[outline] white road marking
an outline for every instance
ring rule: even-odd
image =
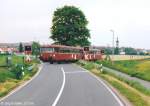
[[[101,80],[99,79],[101,78],[99,78],[93,74],[91,72],[90,74],[94,77],[101,83],[102,83],[105,88],[112,94],[119,104],[120,106],[124,106],[124,104],[122,102],[114,92]]]
[[[39,69],[37,73],[29,80],[15,89],[10,92],[10,93],[0,99],[0,102],[12,95],[18,91],[22,88],[24,87],[37,77],[41,71],[42,67],[43,67],[43,63],[41,63],[41,67],[39,67]]]
[[[83,70],[87,71],[90,75],[97,79],[106,89],[110,92],[119,104],[121,106],[125,106],[121,100],[119,98],[107,85],[108,84],[106,84],[99,78],[92,73],[85,69],[79,66],[75,65],[76,66],[82,69]]]
[[[61,67],[61,70],[63,74],[63,82],[60,90],[55,100],[52,105],[52,106],[56,106],[60,98],[64,88],[65,84],[65,73],[63,67]]]
[[[83,73],[87,73],[87,71],[74,71],[72,72],[65,72],[65,74],[70,74]]]

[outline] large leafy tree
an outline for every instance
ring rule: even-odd
[[[52,24],[51,31],[52,35],[51,38],[56,42],[54,43],[59,44],[71,46],[86,46],[90,45],[90,43],[88,39],[90,38],[90,34],[89,31],[86,26],[87,26],[88,22],[85,16],[82,11],[77,8],[73,6],[65,6],[61,8],[59,8],[54,12],[53,21],[52,19],[53,26]]]

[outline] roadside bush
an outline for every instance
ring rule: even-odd
[[[11,71],[15,74],[15,78],[18,79],[22,79],[23,77],[22,73],[24,70],[24,66],[21,64],[16,64],[18,65],[13,66]]]

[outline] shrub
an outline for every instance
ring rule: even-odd
[[[12,71],[15,75],[16,79],[22,79],[23,77],[22,72],[25,70],[21,68],[23,67],[24,68],[22,64],[18,64],[14,66],[13,65]]]

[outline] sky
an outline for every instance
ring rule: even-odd
[[[11,42],[9,43],[17,42],[21,42],[38,41],[42,44],[52,43],[53,41],[48,37],[52,34],[50,32],[50,28],[52,25],[52,20],[53,14],[56,9],[64,6],[65,5],[69,5],[78,7],[79,9],[83,11],[86,17],[89,22],[88,26],[87,26],[90,31],[91,36],[90,40],[92,45],[99,46],[112,46],[112,41],[113,35],[110,30],[114,30],[115,40],[118,36],[120,42],[120,46],[125,46],[129,47],[142,48],[150,49],[150,0],[0,0],[0,43],[4,43]]]

